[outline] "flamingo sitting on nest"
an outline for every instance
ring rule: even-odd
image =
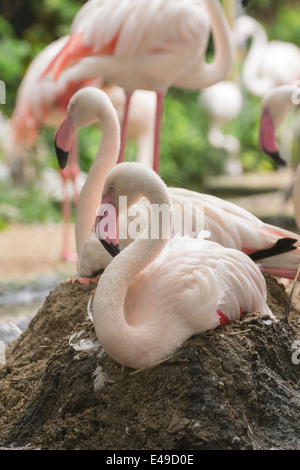
[[[54,79],[61,77],[65,80],[71,80],[100,76],[109,82],[121,86],[126,92],[127,96],[121,138],[121,147],[118,162],[122,161],[126,137],[126,123],[131,95],[137,89],[154,90],[157,95],[157,106],[154,145],[153,167],[158,173],[159,167],[159,144],[163,98],[170,86],[192,89],[201,89],[226,78],[234,60],[232,35],[223,10],[218,0],[161,0],[153,2],[146,0],[89,0],[79,11],[72,23],[69,41],[44,71],[42,77],[52,71]],[[209,39],[211,21],[215,50],[215,57],[212,63],[207,63],[205,56]],[[84,67],[77,68],[78,61],[83,61]]]
[[[238,250],[226,248],[214,242],[202,238],[172,237],[172,202],[169,190],[157,174],[147,167],[134,163],[125,162],[114,167],[108,175],[103,189],[102,200],[96,219],[95,230],[100,240],[110,251],[117,254],[101,276],[94,295],[90,300],[89,306],[98,340],[108,354],[122,365],[136,369],[151,366],[176,351],[186,339],[193,335],[212,329],[231,321],[239,320],[243,313],[259,312],[275,319],[266,302],[266,287],[265,280],[257,265],[246,255]],[[149,200],[151,208],[157,205],[162,208],[163,228],[156,217],[150,224],[145,232],[119,254],[115,218],[118,214],[120,196],[126,196],[131,200],[144,196]],[[154,230],[159,236],[152,238],[148,236],[156,226]]]
[[[275,226],[264,223],[247,211],[234,204],[216,197],[180,188],[168,188],[174,211],[175,232],[196,237],[203,228],[211,233],[210,239],[228,248],[235,248],[246,253],[260,264],[261,269],[279,277],[294,278],[300,263],[300,236]],[[76,212],[75,233],[78,258],[77,268],[79,277],[91,279],[110,264],[111,258],[105,250],[101,250],[93,228],[96,211],[101,201],[101,193],[107,175],[117,162],[120,145],[120,127],[116,112],[108,96],[102,91],[92,87],[86,87],[75,94],[70,100],[66,118],[57,130],[55,136],[55,146],[59,162],[62,168],[66,165],[72,143],[78,130],[100,120],[102,129],[100,145],[81,192]],[[122,249],[134,239],[127,230],[132,220],[137,220],[136,213],[139,213],[139,221],[142,227],[148,219],[149,205],[143,198],[138,201],[127,200],[127,206],[119,219],[119,229],[124,234],[120,240]],[[185,225],[185,215],[190,223]]]

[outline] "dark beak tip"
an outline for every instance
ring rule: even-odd
[[[56,153],[60,168],[63,169],[66,167],[68,160],[69,152],[63,150],[55,144],[55,147]]]
[[[119,244],[117,244],[109,243],[104,240],[100,238],[99,239],[99,240],[108,253],[113,257],[117,256],[120,252],[120,248]]]
[[[269,153],[269,154],[273,160],[277,165],[281,167],[285,167],[287,166],[287,162],[282,158],[279,152],[272,152],[274,153]]]

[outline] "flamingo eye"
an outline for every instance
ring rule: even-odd
[[[112,192],[114,191],[114,185],[110,185],[109,187],[109,191]]]

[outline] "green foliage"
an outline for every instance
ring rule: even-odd
[[[161,176],[170,186],[179,186],[199,190],[204,190],[206,177],[222,173],[225,159],[225,151],[213,149],[208,142],[207,133],[209,126],[209,118],[198,103],[199,92],[171,89],[165,98],[161,140]],[[7,105],[1,106],[0,111],[8,116],[12,113],[18,88],[30,62],[45,46],[57,38],[69,33],[71,21],[85,0],[28,0],[28,5],[35,18],[32,24],[17,34],[9,22],[0,15],[0,79],[5,82],[7,93]],[[240,116],[236,121],[228,124],[225,131],[238,137],[241,143],[242,153],[241,158],[245,171],[266,171],[272,168],[272,163],[258,148],[257,141],[260,111],[260,100],[244,93],[244,106]],[[298,1],[283,2],[279,0],[251,0],[247,13],[259,19],[266,29],[270,39],[277,39],[294,42],[299,45],[300,6]],[[19,208],[19,221],[29,222],[34,220],[43,221],[48,219],[57,220],[61,217],[60,206],[37,194],[33,187],[23,191],[6,191],[0,188],[0,202]],[[99,143],[101,132],[97,127],[80,130],[79,138],[80,167],[85,173],[89,170]],[[47,144],[48,155],[43,164],[58,168],[53,143],[54,129],[43,129],[41,135]],[[136,147],[134,142],[129,142],[126,148],[126,160],[135,160]],[[1,216],[0,210],[0,229],[7,225],[7,215]]]
[[[8,190],[4,187],[0,187],[0,230],[6,228],[11,221],[22,223],[45,222],[50,221],[59,222],[61,219],[61,212],[60,205],[50,200],[33,187],[25,188],[16,188]]]

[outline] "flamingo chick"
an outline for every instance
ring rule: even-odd
[[[174,211],[174,232],[195,237],[203,229],[210,232],[212,240],[226,247],[241,250],[258,262],[262,270],[279,277],[294,278],[300,263],[300,236],[284,229],[265,223],[247,211],[236,205],[217,197],[180,188],[168,188]],[[106,176],[117,162],[120,144],[120,127],[116,112],[108,96],[102,91],[92,87],[86,87],[75,94],[70,100],[66,118],[55,133],[55,146],[59,162],[62,168],[66,165],[70,149],[78,129],[101,120],[102,134],[98,150],[81,193],[76,211],[75,232],[78,261],[77,267],[79,276],[92,279],[111,262],[111,258],[105,250],[100,250],[94,227],[95,214],[101,201],[101,191],[104,185]],[[127,210],[119,216],[119,228],[124,223],[125,227],[129,226],[129,221],[135,218],[135,213],[139,213],[141,226],[147,224],[149,208],[146,198],[135,201],[128,201]],[[134,239],[126,230],[126,236],[120,237],[121,248],[127,246]],[[185,217],[189,220],[189,224],[185,224]]]
[[[260,312],[275,319],[266,302],[266,286],[264,278],[258,267],[248,256],[237,250],[225,248],[214,242],[201,238],[179,237],[171,238],[172,231],[172,203],[168,189],[159,176],[152,170],[139,164],[126,162],[112,168],[103,187],[102,200],[96,219],[96,232],[105,247],[111,247],[114,252],[118,253],[117,245],[118,239],[114,215],[118,216],[119,201],[120,195],[135,199],[146,196],[152,209],[156,204],[162,209],[162,219],[165,223],[163,229],[157,219],[152,220],[145,232],[113,259],[100,278],[92,301],[90,302],[95,330],[99,341],[107,353],[120,364],[136,369],[153,365],[174,352],[190,337],[231,321],[240,320],[242,313]],[[158,236],[152,238],[147,235],[152,233],[153,225]],[[109,238],[106,234],[111,231]],[[108,225],[108,230],[103,228]]]

